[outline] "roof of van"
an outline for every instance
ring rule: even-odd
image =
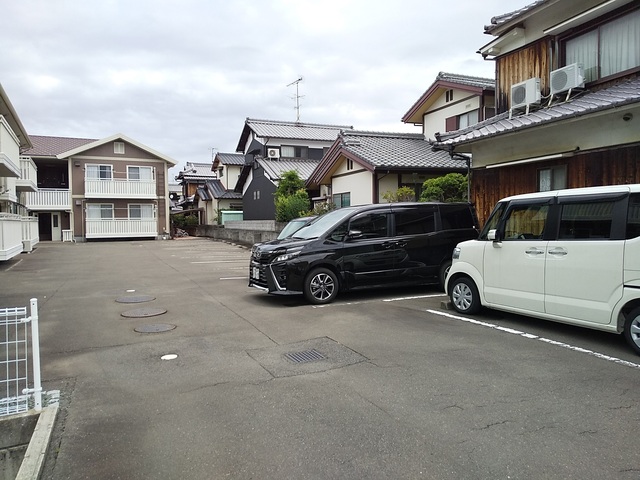
[[[640,184],[628,184],[624,185],[615,185],[607,186],[587,187],[539,192],[515,195],[503,198],[499,201],[509,201],[517,199],[529,199],[544,198],[560,196],[593,195],[611,193],[634,192],[640,192]]]

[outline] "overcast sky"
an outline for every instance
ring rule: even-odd
[[[301,122],[352,125],[355,129],[392,132],[420,130],[403,124],[400,119],[426,90],[440,71],[493,78],[495,63],[483,60],[476,50],[493,39],[482,32],[492,17],[526,6],[531,1],[477,0],[315,0],[22,0],[3,3],[0,36],[0,81],[29,134],[101,139],[119,132],[178,161],[179,166],[171,170],[171,180],[187,162],[211,162],[212,151],[235,152],[246,117],[295,122],[295,85],[286,86],[303,76],[299,86]]]

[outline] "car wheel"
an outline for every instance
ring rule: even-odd
[[[304,295],[309,302],[315,304],[326,304],[332,302],[338,294],[339,286],[337,276],[331,270],[324,268],[318,268],[311,271],[305,279],[304,290]]]
[[[478,290],[474,282],[469,277],[458,277],[451,281],[450,298],[454,308],[457,312],[465,314],[473,314],[478,313],[481,307]]]
[[[445,288],[445,283],[447,275],[450,269],[452,264],[452,260],[446,260],[441,266],[439,272],[439,283],[442,290],[446,289]]]
[[[638,354],[640,354],[640,306],[631,311],[626,317],[624,329],[624,335],[627,341],[634,351]]]

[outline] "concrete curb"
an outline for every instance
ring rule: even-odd
[[[15,480],[34,480],[39,478],[47,453],[58,410],[58,405],[54,405],[43,408],[39,418],[26,451],[25,455]]]

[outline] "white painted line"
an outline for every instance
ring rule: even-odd
[[[311,308],[322,308],[336,306],[347,306],[378,302],[378,301],[389,302],[417,299],[440,297],[447,296],[444,294],[433,294],[429,295],[425,295],[406,297],[401,297],[386,299],[378,300],[380,299],[366,301],[352,302],[334,303],[322,305],[315,305]]]
[[[534,334],[528,333],[513,329],[465,317],[450,314],[442,311],[427,309],[426,311],[433,314],[442,316],[489,328],[516,335],[521,336],[528,339],[537,340],[553,345],[568,349],[576,352],[583,353],[608,361],[633,368],[640,369],[640,364],[631,362],[590,350],[538,336]]]
[[[442,297],[446,296],[444,293],[442,294],[437,294],[423,295],[417,296],[403,297],[387,299],[381,300],[384,302],[404,301],[405,300],[420,299],[427,298]]]
[[[23,261],[23,259],[19,259],[18,261],[9,267],[4,270],[5,272],[9,271],[15,267],[16,266]]]
[[[236,277],[221,277],[220,280],[245,280],[249,278],[248,276],[240,276]]]
[[[207,264],[226,263],[237,263],[240,261],[238,260],[213,260],[211,261],[193,261],[189,263],[194,264]]]

